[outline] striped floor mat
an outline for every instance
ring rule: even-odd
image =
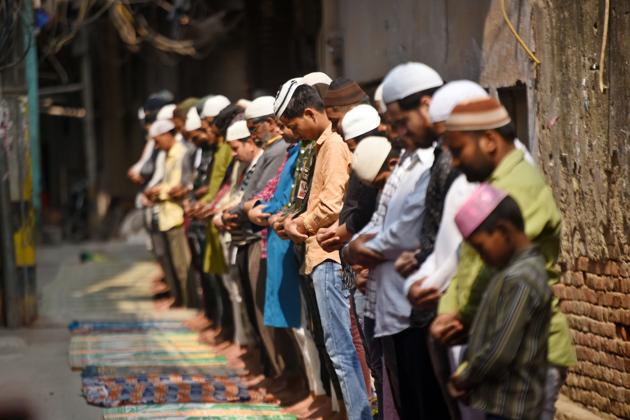
[[[90,365],[95,366],[112,366],[116,367],[127,366],[217,366],[225,365],[227,359],[214,353],[211,347],[198,342],[198,334],[190,332],[171,332],[152,331],[152,332],[120,334],[104,334],[72,335],[69,352],[69,363],[72,368],[82,368]]]
[[[74,321],[69,324],[68,328],[71,334],[119,333],[130,332],[168,331],[174,331],[187,332],[189,330],[181,320],[147,320],[145,321]]]
[[[292,415],[283,413],[279,407],[273,405],[261,404],[165,404],[163,405],[145,405],[113,408],[104,410],[104,420],[125,420],[132,419],[136,420],[145,419],[194,420],[223,418],[237,420],[291,420],[297,418]]]

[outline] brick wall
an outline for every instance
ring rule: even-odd
[[[598,64],[606,2],[594,0],[575,1],[561,0],[534,1],[533,20],[535,50],[542,63],[536,70],[532,87],[532,104],[535,110],[535,135],[540,166],[553,190],[563,217],[562,246],[560,264],[563,273],[561,283],[554,289],[571,326],[579,362],[571,371],[563,391],[565,395],[603,417],[630,418],[630,269],[630,132],[627,125],[630,112],[630,1],[611,2],[604,79],[607,89],[600,91]]]
[[[586,257],[579,257],[570,265],[566,267],[561,284],[556,285],[555,293],[561,300],[561,308],[566,314],[572,329],[579,362],[571,371],[563,392],[573,400],[596,410],[622,418],[630,418],[630,263],[612,260],[602,261],[590,260]]]

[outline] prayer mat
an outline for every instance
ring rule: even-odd
[[[69,331],[73,334],[111,333],[156,331],[172,331],[189,332],[190,330],[182,321],[174,320],[148,320],[144,321],[73,321],[68,326]]]
[[[226,359],[222,356],[217,355],[210,346],[199,343],[197,334],[190,332],[164,332],[152,331],[143,333],[75,335],[71,337],[69,356],[70,366],[74,368],[82,368],[89,365],[100,366],[218,366],[225,365]]]
[[[295,416],[290,414],[286,414],[281,411],[280,407],[266,404],[166,404],[162,405],[153,405],[131,406],[105,409],[103,418],[106,420],[127,420],[132,419],[136,420],[163,419],[192,420],[225,418],[235,420],[296,420]]]
[[[167,375],[171,374],[192,375],[206,375],[232,377],[233,376],[239,376],[239,372],[222,365],[217,366],[121,366],[86,366],[82,372],[82,376],[88,376],[106,378],[124,377],[142,375]]]
[[[82,375],[82,393],[89,404],[111,407],[127,405],[179,403],[236,403],[251,402],[255,403],[274,402],[273,397],[260,390],[248,390],[236,375],[224,376],[178,374],[180,373],[162,374],[143,374],[115,377],[106,377],[92,376],[94,369],[86,369]]]

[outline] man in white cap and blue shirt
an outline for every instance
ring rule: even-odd
[[[388,202],[382,222],[371,234],[361,234],[344,249],[350,263],[370,267],[370,280],[376,287],[375,322],[375,337],[380,337],[383,344],[385,364],[395,403],[400,418],[448,418],[449,414],[433,370],[427,345],[431,313],[422,313],[417,322],[412,319],[412,308],[404,292],[404,279],[395,271],[394,262],[405,251],[417,249],[423,240],[423,224],[432,204],[426,198],[429,186],[440,172],[440,186],[445,183],[441,171],[450,170],[450,166],[441,164],[440,150],[434,146],[439,136],[434,131],[428,111],[432,95],[443,83],[441,77],[431,68],[421,63],[406,63],[398,66],[389,72],[383,82],[383,96],[392,124],[406,144],[408,154],[388,181],[388,193],[383,193],[380,199]]]
[[[274,117],[274,96],[263,96],[255,99],[245,109],[244,118],[253,139],[263,148],[263,152],[250,179],[239,204],[223,218],[228,224],[237,228],[231,230],[233,244],[238,243],[237,262],[247,262],[248,271],[242,270],[241,278],[243,293],[251,323],[254,327],[261,342],[261,357],[267,377],[286,380],[294,389],[300,385],[296,382],[299,371],[299,362],[296,357],[292,340],[288,332],[266,326],[264,321],[265,266],[262,260],[262,245],[259,229],[254,230],[246,215],[255,201],[255,196],[277,175],[284,160],[289,143],[284,139],[282,131]]]

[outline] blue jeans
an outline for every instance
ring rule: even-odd
[[[311,274],[312,278],[324,334],[325,346],[339,380],[347,413],[349,420],[372,420],[371,411],[361,369],[355,348],[352,341],[350,316],[349,291],[342,288],[341,264],[331,261],[325,261],[317,266]]]

